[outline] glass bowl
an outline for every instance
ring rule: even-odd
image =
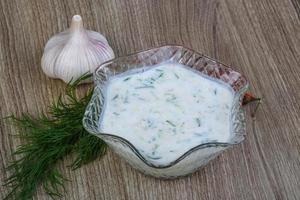
[[[208,57],[182,46],[172,45],[167,45],[139,52],[126,56],[117,58],[104,63],[96,70],[94,75],[95,87],[93,95],[86,109],[83,120],[83,125],[88,132],[97,136],[106,142],[112,150],[135,168],[146,174],[156,177],[167,178],[173,178],[190,174],[206,164],[226,149],[235,144],[241,143],[244,139],[245,131],[245,118],[244,113],[241,107],[243,98],[248,86],[247,80],[244,76],[225,65]],[[101,133],[99,127],[99,122],[105,98],[104,93],[106,82],[108,78],[135,68],[155,65],[168,61],[176,62],[190,67],[210,77],[214,80],[222,81],[232,88],[234,92],[234,101],[231,113],[231,138],[229,142],[223,143],[217,142],[203,143],[190,149],[176,159],[168,163],[158,165],[152,162],[143,156],[132,143],[127,140],[112,133]]]

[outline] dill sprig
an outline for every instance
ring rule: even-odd
[[[90,134],[83,128],[82,121],[83,114],[92,94],[92,89],[89,89],[87,93],[81,98],[77,97],[75,93],[76,89],[80,82],[89,78],[92,75],[84,75],[72,83],[67,84],[64,96],[60,96],[58,100],[50,106],[48,115],[42,114],[38,117],[34,117],[28,114],[24,114],[20,117],[11,116],[9,118],[14,125],[20,130],[17,136],[24,139],[25,143],[19,146],[13,154],[17,158],[6,168],[12,173],[6,181],[4,185],[11,187],[9,194],[4,199],[16,199],[21,200],[32,199],[36,192],[37,187],[41,185],[46,193],[52,198],[61,197],[64,190],[64,181],[66,180],[55,167],[58,161],[68,154],[75,153],[75,159],[71,165],[71,169],[76,169],[104,154],[106,149],[106,144],[100,139]]]

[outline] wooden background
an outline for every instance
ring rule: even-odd
[[[163,1],[153,0],[97,0],[93,1],[71,0],[0,0],[0,113],[2,117],[12,114],[20,115],[23,111],[35,114],[47,110],[47,106],[58,97],[64,86],[63,82],[47,78],[41,70],[40,61],[45,43],[52,35],[67,28],[73,14],[81,14],[86,27],[104,33],[115,52],[119,56],[151,47],[169,43],[177,43],[208,55],[230,65],[247,76],[250,82],[250,91],[264,98],[263,106],[259,109],[255,122],[248,117],[247,138],[242,144],[228,150],[200,171],[188,177],[175,180],[165,181],[147,177],[133,169],[110,151],[105,157],[74,171],[66,167],[72,159],[68,158],[59,163],[59,169],[72,181],[66,183],[66,192],[64,199],[78,200],[93,199],[131,199],[135,200],[150,199],[168,199],[172,200],[195,199],[235,199],[239,200],[262,199],[300,199],[300,27],[300,0],[167,0]],[[11,136],[17,130],[2,122],[0,128],[0,184],[9,174],[3,169],[11,158],[10,154],[21,141]],[[40,189],[36,199],[50,199]],[[0,200],[8,192],[7,188],[0,186]]]

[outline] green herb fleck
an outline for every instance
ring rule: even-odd
[[[128,97],[127,95],[124,99],[123,103],[129,103],[128,98]]]
[[[166,93],[165,95],[170,96],[166,99],[169,103],[169,101],[172,101],[176,99],[177,98],[174,94]]]
[[[176,125],[170,121],[168,120],[166,120],[167,123],[174,127],[176,127]]]
[[[201,125],[201,120],[198,118],[196,118],[196,121],[199,128]]]
[[[161,73],[158,77],[159,78],[161,78],[164,74],[165,73]]]
[[[217,89],[214,89],[214,93],[216,96],[217,92]]]
[[[203,135],[200,133],[194,133],[194,135],[202,137],[201,136]]]
[[[123,81],[127,81],[131,79],[131,77],[128,77],[123,80]]]
[[[114,100],[116,99],[120,96],[118,94],[116,95],[111,99]]]
[[[179,77],[175,72],[174,74],[177,79],[179,79]]]
[[[147,124],[148,127],[152,127],[153,125],[153,121],[152,121],[148,119],[146,120]]]
[[[154,86],[150,85],[147,85],[143,86],[135,87],[135,89],[139,89],[152,88],[156,88]]]

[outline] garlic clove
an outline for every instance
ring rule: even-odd
[[[43,55],[41,63],[44,73],[49,77],[62,79],[65,82],[69,82],[78,78],[87,72],[93,73],[96,68],[102,63],[114,58],[114,53],[112,49],[109,45],[105,37],[97,32],[84,29],[82,19],[79,15],[75,15],[72,19],[71,25],[69,29],[54,36],[49,40],[45,46]]]

